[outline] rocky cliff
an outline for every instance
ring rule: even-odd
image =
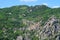
[[[48,20],[44,25],[43,27],[39,25],[41,24],[38,22],[39,23],[32,24],[27,28],[25,29],[28,29],[30,32],[27,31],[24,36],[26,37],[22,37],[21,40],[32,40],[34,39],[30,39],[34,37],[32,36],[35,36],[39,38],[35,40],[60,40],[60,25],[59,18],[58,20],[55,16],[51,16]],[[33,33],[33,35],[30,34]],[[29,34],[29,35],[28,36],[28,34]],[[19,38],[19,37],[18,36],[18,38]],[[22,39],[22,38],[23,38],[24,39]]]

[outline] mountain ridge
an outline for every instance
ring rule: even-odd
[[[0,32],[0,40],[57,40],[57,39],[60,40],[59,38],[60,36],[59,36],[60,34],[59,35],[60,25],[59,24],[60,24],[60,8],[50,8],[48,6],[45,6],[45,5],[27,6],[27,5],[13,6],[13,7],[9,7],[9,8],[2,8],[0,9],[0,30],[1,32]],[[59,34],[58,36],[54,34],[54,32],[51,32],[51,31],[55,31],[55,26],[58,26],[58,28],[56,30],[58,35]],[[53,22],[55,23],[55,21],[54,20],[56,20],[55,17],[57,18],[58,21],[58,24],[56,23],[56,25],[55,24],[53,24]],[[46,26],[48,24],[48,21],[51,21],[49,22],[50,24],[49,25],[51,24],[51,27],[50,26],[47,26],[47,27],[43,27]],[[52,34],[52,36],[51,35],[49,36],[49,34]],[[51,23],[52,20],[54,21]],[[45,30],[44,28],[46,28]],[[43,31],[45,31],[43,32]],[[40,33],[42,33],[40,34]],[[46,35],[48,35],[46,36]],[[51,20],[50,20],[51,19]],[[59,19],[59,20],[58,20]],[[58,25],[59,25],[59,26]],[[51,28],[51,29],[50,28]],[[47,34],[46,34],[47,33]],[[51,36],[51,37],[50,36]],[[46,38],[45,37],[46,37]],[[52,38],[51,38],[52,37]]]

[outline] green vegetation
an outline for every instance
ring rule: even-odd
[[[41,26],[42,25],[43,27],[44,24],[48,19],[50,17],[53,15],[54,15],[58,18],[60,18],[60,8],[50,8],[44,5],[40,5],[32,6],[23,5],[19,6],[15,6],[7,8],[0,8],[0,40],[10,40],[17,39],[15,38],[19,35],[23,35],[24,34],[24,30],[20,31],[19,32],[19,28],[27,27],[25,26],[27,25],[23,24],[22,19],[26,19],[31,21],[38,22],[42,20]],[[32,39],[33,40],[38,40],[38,38],[34,36]],[[16,31],[16,32],[13,31],[17,30]],[[47,40],[47,39],[46,38],[46,40]]]

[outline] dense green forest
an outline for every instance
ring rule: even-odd
[[[17,36],[22,35],[23,37],[25,32],[30,32],[31,34],[29,35],[33,35],[34,33],[34,31],[27,31],[26,29],[18,30],[21,28],[25,28],[29,26],[27,26],[28,24],[27,25],[23,23],[22,19],[23,21],[23,19],[35,22],[43,21],[41,22],[41,26],[44,26],[44,24],[48,19],[50,17],[53,15],[54,15],[58,18],[60,18],[60,8],[51,8],[45,5],[41,5],[31,6],[23,5],[19,5],[21,6],[15,6],[3,8],[0,8],[0,40],[16,40]],[[30,39],[33,40],[40,40],[36,37],[34,36]]]

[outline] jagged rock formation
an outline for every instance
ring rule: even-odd
[[[40,40],[48,39],[49,40],[49,39],[52,40],[52,38],[55,38],[55,37],[57,38],[58,36],[57,35],[60,35],[60,26],[57,19],[53,15],[51,18],[49,18],[48,22],[47,21],[41,32],[39,32]],[[57,37],[56,37],[57,36]],[[60,37],[60,36],[59,36]],[[60,40],[60,39],[59,40]]]
[[[60,26],[59,21],[55,16],[51,16],[53,17],[50,17],[43,27],[40,26],[40,22],[34,23],[33,21],[33,23],[29,21],[27,23],[30,23],[29,27],[25,28],[28,29],[31,33],[34,29],[35,33],[33,33],[32,37],[35,36],[39,38],[39,40],[60,40]],[[24,38],[22,35],[22,38],[17,37],[17,39],[26,40],[31,40],[30,36],[32,34],[28,32],[27,32],[24,34]],[[26,22],[24,22],[25,23],[26,25]],[[31,25],[31,23],[32,23],[32,24]],[[32,31],[31,32],[31,30],[32,30]]]

